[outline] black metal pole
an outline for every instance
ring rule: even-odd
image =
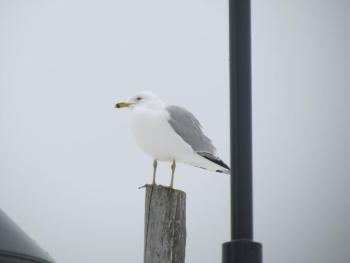
[[[229,19],[230,49],[230,118],[231,140],[231,241],[223,244],[223,263],[262,263],[262,244],[253,241],[253,222],[252,181],[252,137],[251,104],[251,35],[250,12],[250,0],[229,0]]]

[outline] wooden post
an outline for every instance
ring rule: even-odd
[[[185,192],[161,186],[146,185],[145,219],[145,235],[144,258],[144,263],[185,263],[186,225],[186,196]]]

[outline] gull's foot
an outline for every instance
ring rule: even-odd
[[[142,186],[138,187],[138,189],[146,188],[148,186],[152,186],[150,187],[157,186],[157,184],[153,183],[151,184],[146,184]]]

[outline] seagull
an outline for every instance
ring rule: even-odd
[[[151,92],[147,91],[142,91],[133,96],[128,102],[120,102],[115,105],[115,108],[128,108],[131,112],[130,124],[132,133],[137,143],[142,150],[153,158],[153,176],[152,185],[156,185],[156,171],[158,162],[171,162],[171,177],[170,188],[173,188],[175,168],[177,163],[183,163],[208,170],[228,174],[230,173],[230,168],[218,157],[215,154],[216,149],[209,138],[203,133],[201,124],[194,115],[183,107],[172,105],[168,105]]]

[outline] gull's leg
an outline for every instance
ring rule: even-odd
[[[152,185],[155,185],[156,184],[155,180],[156,176],[157,162],[157,160],[154,160],[153,163],[153,176]]]
[[[174,176],[176,165],[176,163],[174,159],[171,166],[172,173],[171,178],[170,188],[173,188]]]

